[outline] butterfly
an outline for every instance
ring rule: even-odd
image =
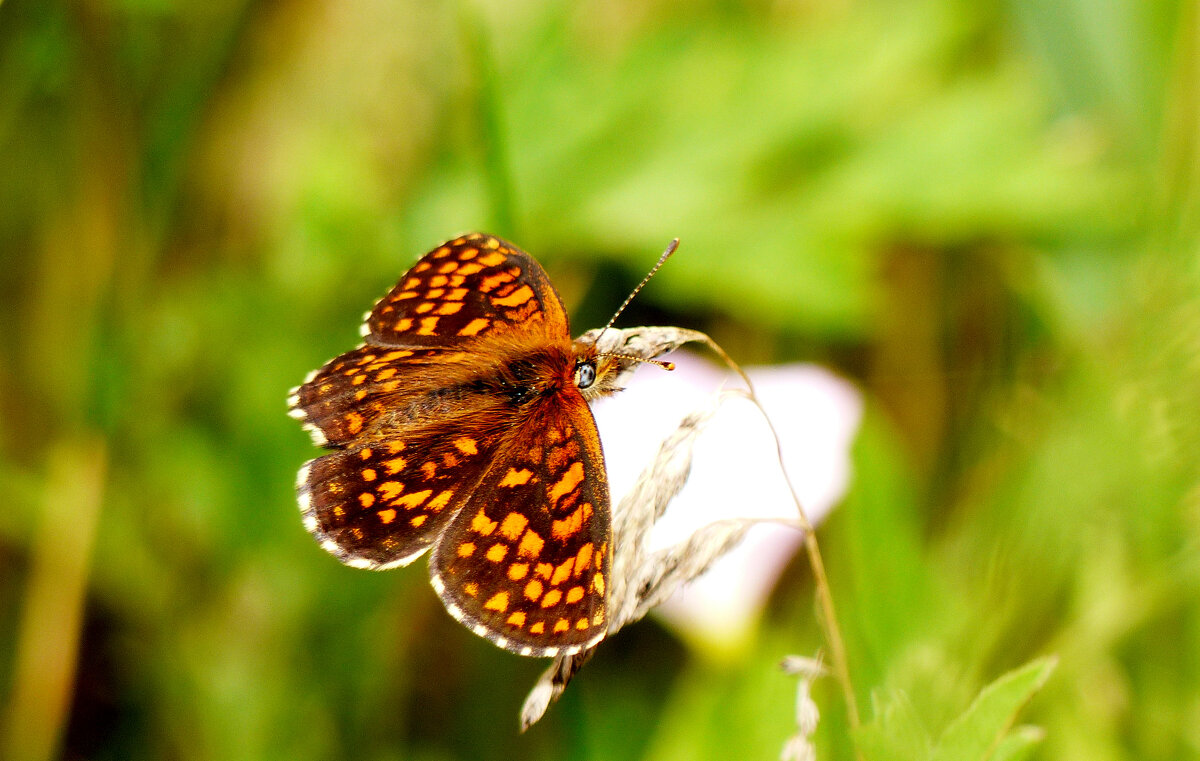
[[[431,583],[451,616],[500,647],[526,656],[549,657],[593,648],[605,635],[612,546],[609,491],[600,439],[588,402],[619,389],[617,379],[634,358],[599,353],[593,339],[572,340],[565,307],[541,266],[527,252],[491,235],[472,234],[450,240],[422,257],[365,317],[362,345],[330,361],[289,394],[289,411],[329,453],[305,463],[297,477],[297,493],[304,524],[323,548],[350,567],[379,570],[404,566],[428,552]]]

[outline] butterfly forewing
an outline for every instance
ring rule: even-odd
[[[365,327],[367,342],[390,346],[454,346],[493,333],[509,331],[543,321],[565,340],[569,337],[567,317],[561,302],[540,265],[527,254],[506,241],[490,236],[475,234],[451,240],[424,256],[370,312]]]
[[[394,418],[407,416],[411,418],[420,416],[418,403],[432,391],[421,375],[431,367],[443,367],[456,361],[455,353],[436,349],[401,349],[364,345],[329,362],[294,392],[290,400],[294,415],[300,416],[318,444],[333,446],[342,446],[372,431],[379,416],[386,411]]]
[[[609,495],[603,473],[603,461],[593,418],[582,396],[572,387],[551,398],[531,414],[530,425],[498,455],[468,501],[438,541],[431,562],[434,584],[452,613],[479,634],[506,648],[527,655],[546,655],[590,646],[602,638],[606,629],[606,577],[610,547]]]

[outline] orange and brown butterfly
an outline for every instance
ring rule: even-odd
[[[365,317],[363,345],[329,362],[289,395],[290,415],[302,421],[316,443],[333,451],[302,466],[296,482],[304,524],[325,550],[353,568],[384,569],[407,565],[430,549],[430,581],[451,614],[478,635],[521,655],[547,657],[590,649],[605,636],[611,548],[609,494],[600,440],[588,401],[616,390],[616,379],[633,358],[600,354],[592,342],[572,339],[564,306],[539,263],[512,244],[489,235],[471,234],[447,242],[421,258]]]

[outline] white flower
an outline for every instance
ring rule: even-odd
[[[749,399],[732,398],[721,405],[695,443],[691,475],[650,535],[650,550],[678,544],[703,526],[724,519],[769,518],[796,521],[796,507],[780,469],[776,443],[759,409]],[[862,415],[862,398],[849,383],[812,364],[748,369],[758,396],[779,434],[786,466],[810,521],[816,525],[843,496],[850,478],[850,448]],[[722,652],[745,645],[755,628],[766,599],[782,571],[803,541],[797,529],[772,523],[753,527],[740,545],[715,562],[706,573],[677,592],[658,612],[671,627],[697,646]],[[665,438],[675,430],[683,416],[709,405],[719,389],[743,386],[738,376],[686,351],[670,355],[677,368],[673,373],[646,366],[639,371],[622,393],[593,405],[603,443],[613,505],[618,505]]]

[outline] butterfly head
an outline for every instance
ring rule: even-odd
[[[673,363],[642,356],[626,351],[602,351],[592,341],[600,331],[590,331],[574,343],[575,360],[573,382],[588,401],[612,394],[624,388],[633,369],[640,364],[653,364],[667,370],[674,370]],[[622,331],[612,331],[613,335],[620,336]]]

